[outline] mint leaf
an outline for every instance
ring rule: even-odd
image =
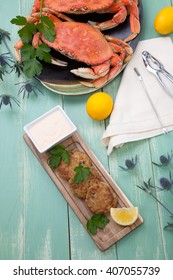
[[[49,166],[53,169],[57,168],[59,165],[61,160],[63,160],[67,165],[70,161],[70,155],[69,151],[66,150],[63,146],[59,145],[56,146],[49,150],[49,154],[51,155],[48,161]]]
[[[105,216],[102,214],[94,214],[87,222],[86,226],[88,231],[92,234],[95,235],[97,232],[97,228],[103,229],[109,222],[109,219]]]
[[[90,168],[89,167],[85,167],[82,165],[80,165],[76,167],[75,168],[74,170],[76,173],[74,177],[74,183],[77,184],[81,183],[82,182],[87,180],[90,172]]]

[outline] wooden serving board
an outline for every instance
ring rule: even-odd
[[[46,171],[54,182],[56,186],[62,194],[73,210],[85,228],[88,219],[90,219],[93,214],[86,205],[85,201],[75,196],[69,186],[68,182],[59,176],[58,171],[51,169],[48,164],[48,153],[40,154],[28,136],[25,133],[24,139],[34,154],[38,159]],[[102,180],[109,184],[118,197],[118,203],[117,207],[129,207],[133,206],[119,187],[114,181],[109,174],[98,160],[94,154],[85,143],[79,134],[76,131],[72,136],[60,143],[63,146],[67,149],[77,149],[86,153],[91,159],[93,164],[100,174],[102,178]],[[140,215],[136,222],[133,225],[124,227],[116,224],[111,218],[109,213],[107,215],[110,221],[104,229],[97,229],[97,234],[93,235],[89,233],[92,238],[95,242],[99,249],[103,251],[107,249],[112,245],[129,233],[143,223],[143,219]]]

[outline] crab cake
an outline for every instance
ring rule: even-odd
[[[73,167],[72,162],[73,164],[73,151],[71,151],[70,154],[70,162],[68,164],[66,163],[62,160],[61,160],[59,165],[57,169],[59,173],[60,176],[67,180],[69,179],[69,175]]]
[[[70,161],[67,165],[62,159],[57,169],[59,172],[60,176],[67,180],[71,179],[70,178],[70,177],[74,177],[75,173],[74,168],[79,165],[84,165],[82,166],[92,168],[92,163],[90,159],[85,153],[78,150],[74,150],[70,151]]]
[[[87,180],[84,181],[78,184],[75,184],[73,181],[74,178],[72,176],[69,181],[70,187],[75,195],[80,198],[83,199],[85,199],[88,191],[89,187],[93,185],[92,184],[97,182],[99,180],[96,178],[91,174],[90,174]]]
[[[112,207],[116,207],[118,200],[118,199],[116,195],[109,186],[109,185],[103,182],[99,181],[97,182],[92,184],[92,186],[90,186],[87,193],[85,202],[93,213],[107,213],[110,209]]]

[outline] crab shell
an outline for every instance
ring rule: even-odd
[[[65,1],[59,0],[44,0],[44,7],[49,8],[56,11],[67,13],[84,14],[88,13],[92,13],[92,12],[108,8],[110,6],[114,3],[114,0],[74,0],[69,0]],[[40,10],[40,6],[41,0],[35,0],[33,10],[34,8],[33,12],[36,12]]]
[[[58,15],[58,13],[65,14],[80,14],[86,14],[95,12],[98,13],[112,13],[112,18],[108,20],[102,22],[88,21],[88,23],[101,31],[110,29],[115,27],[122,23],[126,20],[128,13],[130,16],[130,27],[131,33],[123,40],[126,42],[130,41],[136,37],[140,32],[139,10],[138,7],[138,0],[74,0],[44,0],[43,5],[43,10],[46,11],[51,12]],[[39,12],[40,8],[41,0],[35,0],[34,3],[31,14]],[[72,21],[74,20],[68,17],[63,20]]]
[[[89,65],[96,65],[101,64],[109,59],[113,56],[113,52],[110,46],[101,32],[88,24],[84,23],[74,22],[59,22],[55,26],[56,31],[56,35],[55,39],[53,43],[47,40],[42,36],[42,40],[49,46],[64,55],[70,58],[70,59],[74,59],[85,63]]]

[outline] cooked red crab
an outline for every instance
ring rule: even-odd
[[[47,40],[41,35],[42,41],[52,48],[64,55],[72,59],[83,62],[91,67],[81,68],[71,70],[72,73],[83,78],[88,79],[94,80],[93,83],[86,83],[87,86],[93,86],[97,88],[103,86],[101,85],[110,80],[114,75],[120,71],[125,62],[130,59],[132,54],[132,50],[130,46],[126,43],[119,39],[109,36],[105,37],[101,32],[88,24],[76,22],[63,22],[51,15],[54,20],[56,35],[55,39],[53,43]]]
[[[44,9],[42,10],[48,11],[49,8],[55,12],[58,12],[70,14],[83,14],[96,12],[99,13],[112,13],[113,15],[112,19],[106,21],[101,23],[93,22],[89,22],[94,26],[101,30],[109,29],[117,26],[121,23],[124,22],[128,14],[130,14],[130,22],[131,34],[124,41],[129,41],[136,37],[137,34],[139,34],[140,30],[139,14],[138,7],[138,0],[80,0],[44,0]],[[33,6],[32,13],[38,12],[40,10],[40,6],[41,0],[35,0]]]
[[[123,66],[131,57],[133,52],[131,48],[128,44],[121,40],[117,38],[110,36],[105,36],[97,29],[90,25],[85,23],[61,21],[60,19],[55,16],[51,14],[45,14],[54,22],[56,34],[54,42],[51,42],[45,39],[43,35],[39,33],[35,33],[33,40],[33,46],[36,48],[42,41],[52,48],[64,55],[70,58],[84,63],[88,65],[88,67],[80,68],[71,70],[72,73],[87,80],[81,82],[87,86],[99,88],[108,81],[112,79],[115,75],[119,73]],[[38,21],[39,14],[31,17],[31,21]],[[22,42],[19,42],[14,46],[18,49],[22,47]],[[90,82],[89,80],[93,80]]]

